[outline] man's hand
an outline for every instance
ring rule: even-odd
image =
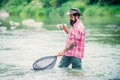
[[[60,28],[62,31],[64,26],[65,27],[68,25],[64,24],[59,24],[58,23],[57,28]]]
[[[67,47],[63,50],[59,52],[57,56],[62,56],[66,53],[65,52],[71,49],[75,46],[76,46],[76,43],[74,42],[72,43]]]
[[[64,30],[68,35],[69,30],[70,29],[68,29],[66,24],[58,24],[57,27],[61,29],[62,30]]]
[[[63,56],[65,54],[66,50],[65,49],[63,50],[59,52],[58,52],[57,56]]]

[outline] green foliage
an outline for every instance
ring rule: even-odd
[[[97,4],[99,0],[89,0],[88,3],[89,4]]]
[[[29,3],[33,0],[27,0],[27,3]]]
[[[120,0],[87,0],[86,3],[91,5],[95,4],[106,5],[120,5]]]
[[[58,13],[62,16],[64,16],[68,10],[69,11],[71,8],[79,8],[82,13],[85,11],[86,7],[84,3],[79,1],[74,2],[70,1],[71,2],[64,3],[61,7],[57,8]]]
[[[12,6],[10,5],[15,6],[17,6],[22,4],[23,6],[24,3],[28,3],[27,2],[20,0],[9,0],[7,4],[7,6]]]
[[[82,13],[85,11],[86,7],[85,3],[78,1],[77,2],[73,4],[73,7],[79,8]]]
[[[8,11],[10,14],[10,16],[14,17],[17,21],[18,19],[21,20],[29,18],[32,18],[36,20],[42,20],[46,23],[59,23],[63,22],[63,20],[67,22],[68,20],[64,18],[68,17],[67,15],[66,17],[66,12],[70,10],[72,8],[79,8],[82,14],[83,12],[83,15],[90,16],[109,16],[118,14],[119,16],[120,12],[120,6],[117,4],[120,4],[120,0],[0,0],[0,9],[4,9]],[[113,4],[118,6],[110,6],[108,5],[112,5]],[[103,6],[100,5],[105,5]]]
[[[50,6],[55,7],[59,7],[64,3],[69,1],[71,0],[40,0],[38,1],[42,2],[44,7],[52,7]]]
[[[105,7],[101,6],[96,5],[92,6],[88,6],[85,11],[84,14],[84,15],[89,16],[106,16],[117,15],[118,14],[119,16],[120,12],[120,7],[118,6],[103,6]]]
[[[102,5],[120,5],[120,0],[99,0],[99,4]]]
[[[56,6],[57,4],[58,6],[58,7],[62,5],[64,3],[69,1],[71,0],[56,0],[57,2]]]
[[[7,0],[0,0],[0,7],[1,7],[7,3],[9,1]]]

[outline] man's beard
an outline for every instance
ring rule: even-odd
[[[76,20],[71,20],[70,18],[70,25],[73,26],[76,22],[78,20],[74,19]]]

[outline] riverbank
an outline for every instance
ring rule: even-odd
[[[120,17],[120,5],[114,5],[108,6],[106,5],[102,6],[98,4],[94,5],[88,5],[84,2],[80,1],[76,0],[78,1],[69,1],[61,4],[61,6],[57,7],[56,7],[53,5],[45,7],[44,7],[43,3],[38,1],[39,2],[33,1],[31,3],[27,4],[25,2],[17,5],[13,5],[10,3],[9,2],[4,5],[1,8],[0,6],[0,10],[4,10],[8,12],[10,15],[5,21],[1,21],[1,18],[0,21],[2,26],[6,26],[9,30],[11,26],[9,25],[9,21],[22,22],[24,20],[28,19],[32,19],[36,21],[36,22],[41,21],[45,24],[55,24],[62,23],[66,23],[70,22],[68,20],[68,16],[66,16],[66,12],[71,8],[75,7],[80,9],[82,14],[83,14],[83,17],[90,16],[94,17],[115,16]],[[20,29],[24,27],[20,25],[20,26],[16,28],[19,29]]]
[[[30,3],[29,4],[25,3],[26,2],[16,5],[14,3],[14,5],[9,2],[4,5],[1,8],[0,6],[0,10],[6,10],[10,15],[11,16],[15,17],[16,15],[17,19],[19,15],[20,19],[33,18],[37,20],[43,20],[44,18],[44,17],[48,16],[46,17],[50,17],[50,18],[55,16],[56,17],[55,15],[58,15],[64,17],[66,12],[71,8],[79,8],[82,14],[83,12],[83,15],[88,16],[120,16],[120,5],[103,5],[105,6],[98,4],[89,5],[87,4],[83,1],[75,0],[77,1],[69,1],[61,4],[61,6],[57,7],[56,7],[52,4],[53,5],[49,5],[38,1],[33,1]],[[44,4],[48,6],[46,8],[44,5]]]

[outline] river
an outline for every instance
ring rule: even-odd
[[[75,70],[70,68],[62,68],[64,69],[58,68],[58,65],[61,57],[58,57],[55,67],[52,69],[40,71],[36,71],[32,69],[32,65],[35,60],[41,57],[51,55],[55,55],[61,50],[64,48],[65,41],[67,36],[63,31],[59,30],[51,30],[39,31],[35,31],[23,30],[25,31],[17,30],[4,32],[0,32],[0,80],[120,80],[120,18],[118,17],[96,18],[90,17],[86,19],[82,19],[86,28],[87,35],[86,37],[85,52],[85,56],[82,63],[83,69],[81,70]]]

